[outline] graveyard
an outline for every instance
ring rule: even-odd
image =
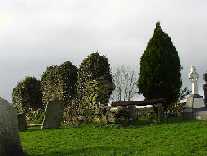
[[[49,65],[42,74],[40,79],[28,76],[24,80],[18,81],[12,92],[12,104],[0,97],[0,156],[65,156],[69,155],[102,156],[118,155],[169,156],[174,155],[178,156],[199,155],[197,156],[207,155],[207,107],[207,73],[198,73],[195,65],[189,69],[188,80],[191,83],[190,90],[182,84],[181,72],[182,68],[178,53],[169,36],[163,31],[158,21],[154,30],[153,36],[149,41],[145,51],[141,57],[139,65],[140,66],[139,73],[137,78],[127,77],[130,73],[126,73],[121,77],[122,81],[118,78],[116,74],[112,74],[108,58],[97,51],[84,58],[79,66],[74,65],[71,61],[67,61],[59,65]],[[144,99],[132,99],[138,95],[143,95]],[[203,75],[204,84],[200,84],[199,81]],[[202,94],[198,89],[203,86]],[[121,85],[127,81],[125,88]]]

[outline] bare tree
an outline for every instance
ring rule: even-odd
[[[112,94],[111,99],[111,100],[116,101],[130,101],[135,95],[138,91],[136,84],[138,78],[137,77],[138,74],[133,69],[128,66],[127,66],[121,65],[123,66],[118,67],[113,74],[113,82],[115,86],[115,89]]]

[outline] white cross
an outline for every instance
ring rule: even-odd
[[[195,66],[191,66],[191,69],[189,74],[189,78],[192,84],[192,94],[194,95],[195,94],[199,94],[198,91],[198,83],[199,75],[196,71],[196,70]]]

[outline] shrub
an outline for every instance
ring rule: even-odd
[[[16,108],[19,113],[27,113],[32,110],[36,110],[39,108],[43,108],[42,100],[42,96],[41,89],[40,81],[38,80],[34,77],[27,77],[22,81],[17,84],[17,86],[13,89],[12,96],[12,100],[13,104]]]

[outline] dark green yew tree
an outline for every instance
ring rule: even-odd
[[[140,62],[140,71],[138,83],[139,93],[144,95],[144,96],[147,100],[151,99],[162,98],[166,98],[168,102],[169,105],[167,107],[171,104],[175,102],[179,98],[180,90],[182,85],[181,74],[181,68],[180,61],[177,50],[176,49],[167,33],[163,32],[159,22],[156,25],[153,36],[148,43],[147,47],[142,56]]]
[[[38,80],[34,77],[27,77],[22,81],[17,84],[17,86],[13,89],[12,96],[12,100],[13,104],[17,109],[17,111],[22,113],[26,113],[30,111],[30,109],[35,110],[36,110],[43,107],[42,103],[42,99],[41,86],[40,81]]]

